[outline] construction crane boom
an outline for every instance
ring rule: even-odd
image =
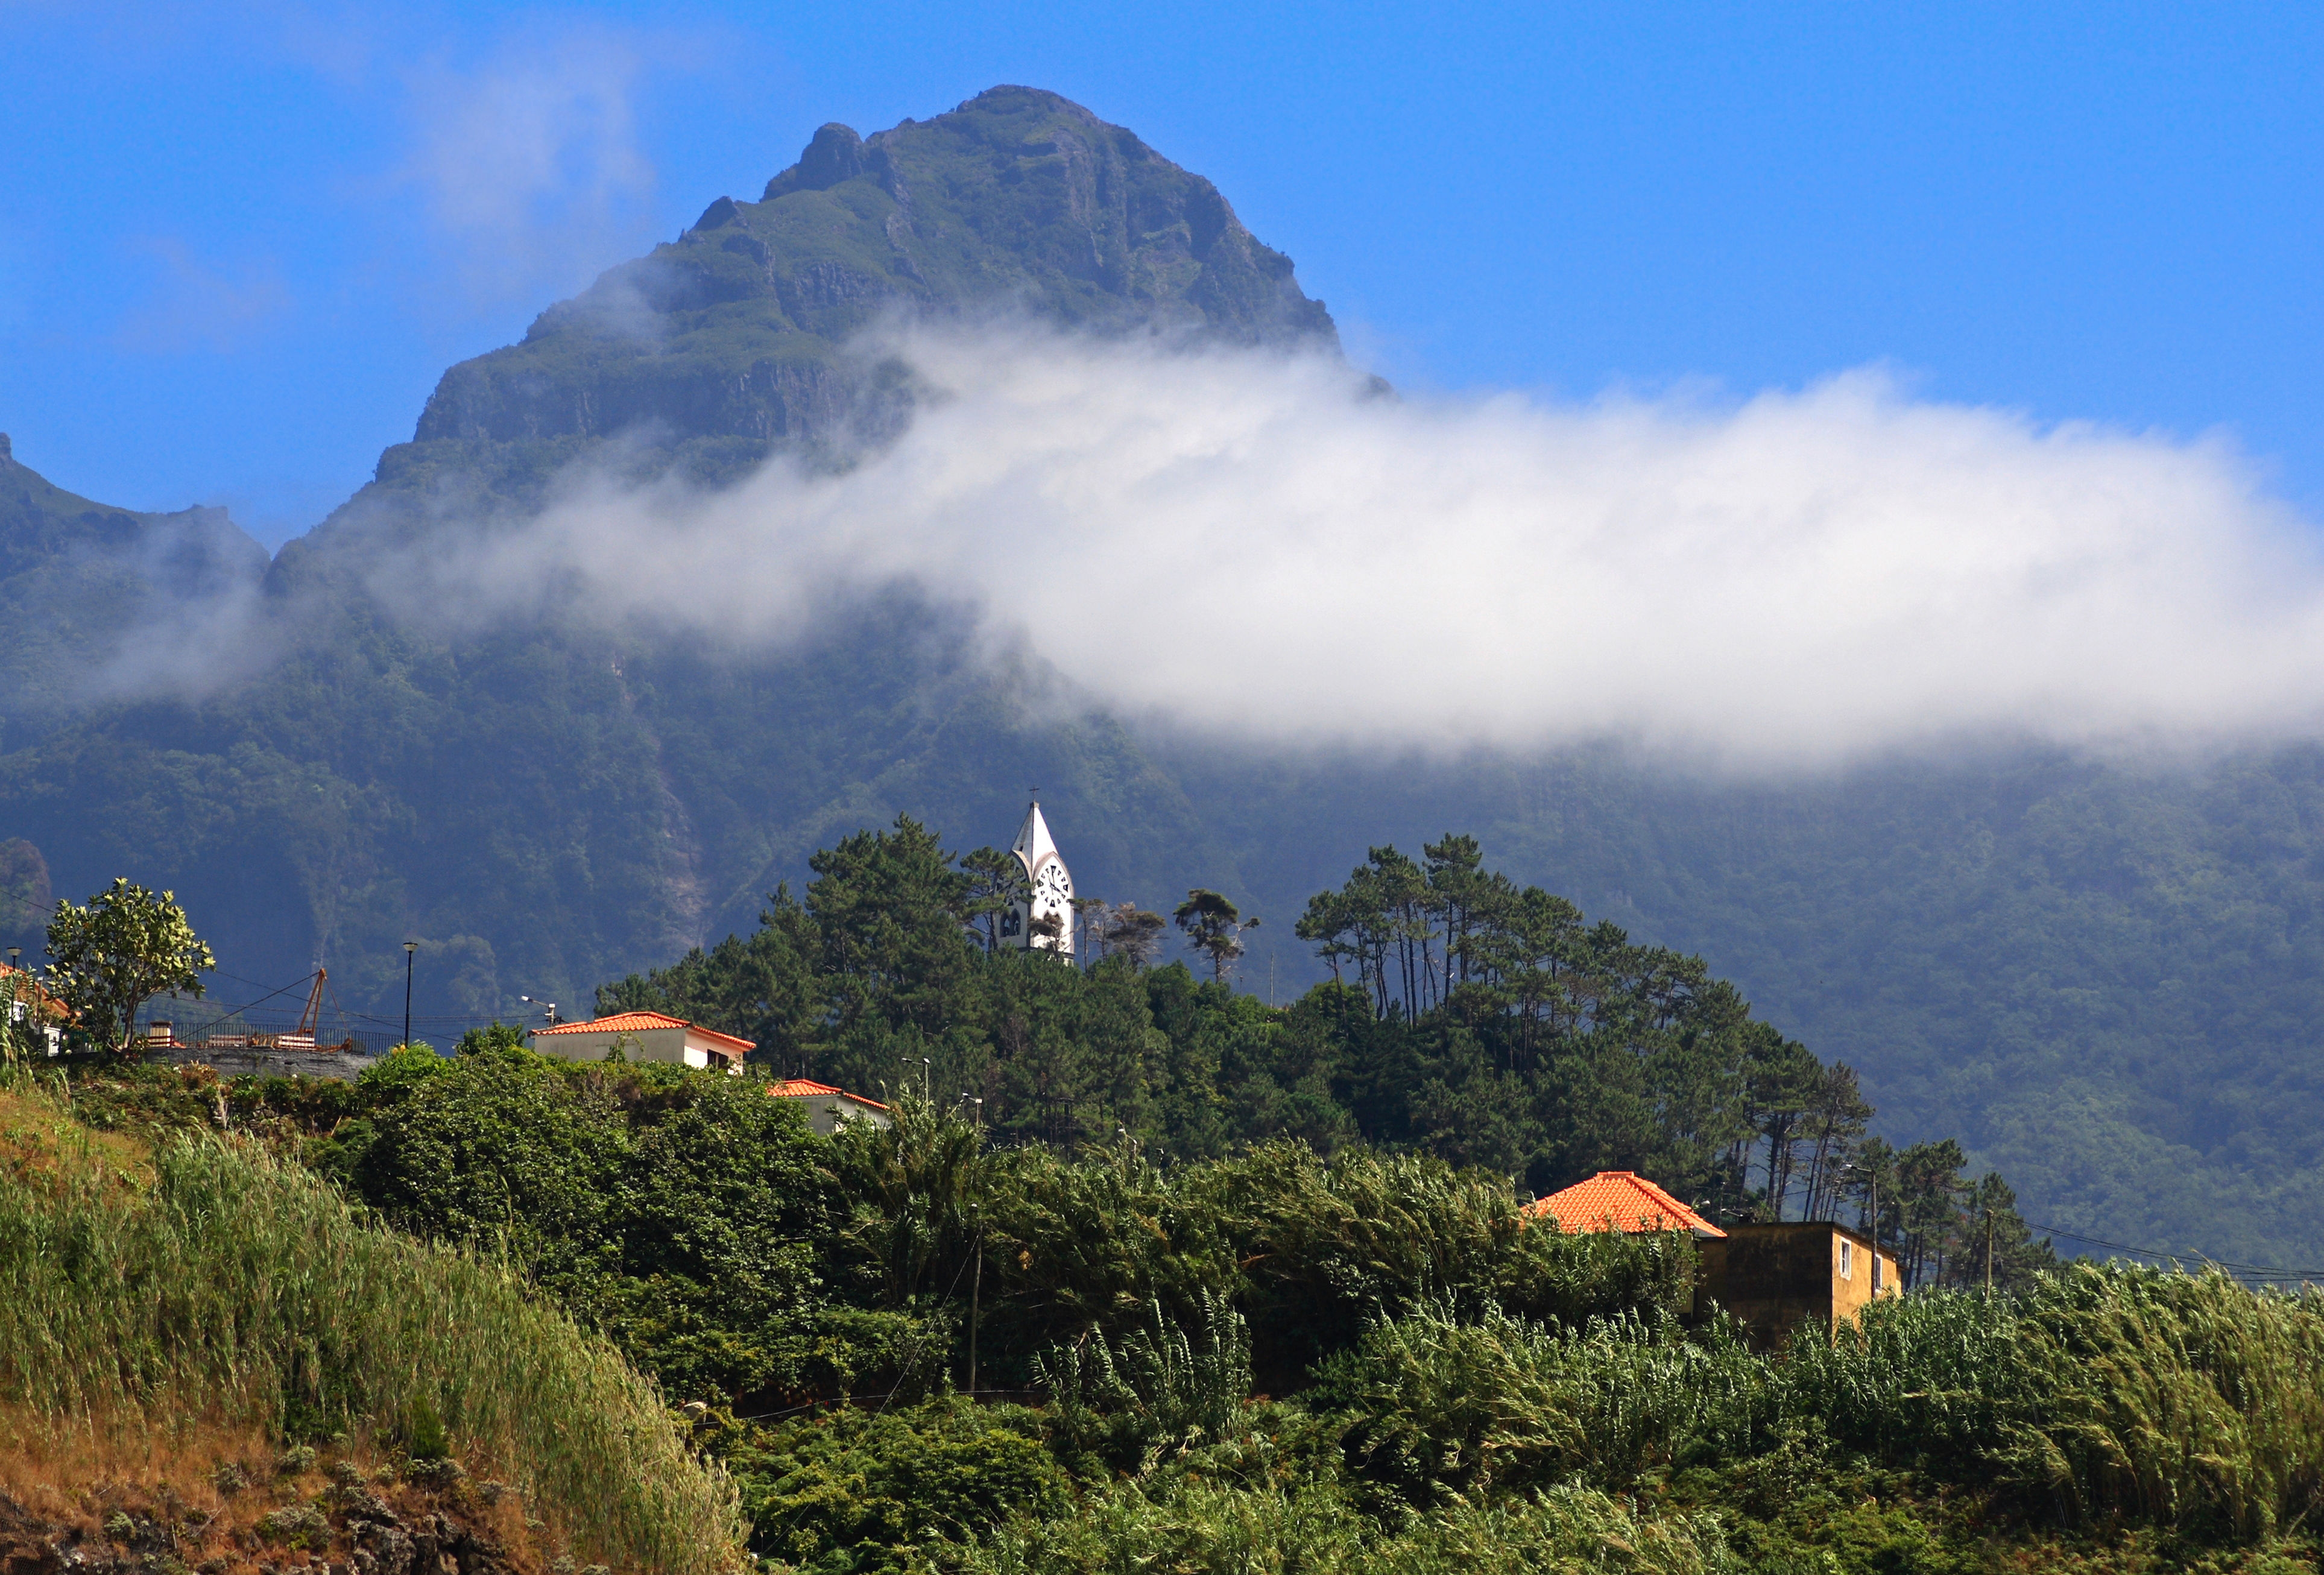
[[[295,1033],[310,1038],[316,1034],[319,1020],[319,1014],[327,974],[325,967],[318,965],[313,978],[313,984]]]

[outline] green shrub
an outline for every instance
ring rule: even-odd
[[[1092,1330],[1083,1340],[1054,1348],[1035,1362],[1036,1378],[1049,1394],[1051,1427],[1071,1451],[1095,1451],[1120,1466],[1142,1460],[1148,1466],[1162,1450],[1222,1441],[1230,1434],[1250,1400],[1251,1376],[1248,1328],[1228,1303],[1205,1296],[1197,1333],[1191,1338],[1164,1313],[1158,1302],[1149,1304],[1150,1322],[1109,1340],[1102,1331]]]
[[[738,1428],[724,1451],[744,1484],[745,1506],[753,1522],[752,1547],[770,1558],[830,1575],[948,1566],[966,1548],[1015,1515],[1042,1518],[1065,1514],[1071,1505],[1071,1478],[1041,1441],[1038,1417],[1020,1407],[980,1408],[959,1397],[945,1397],[915,1406],[881,1410],[841,1408],[802,1417],[769,1430]]]
[[[2252,1292],[2225,1276],[2082,1265],[2036,1278],[2020,1295],[1991,1303],[1970,1293],[1928,1293],[1878,1304],[1830,1340],[1807,1335],[1794,1340],[1779,1381],[1784,1414],[1821,1423],[1837,1441],[1954,1481],[2006,1483],[2037,1506],[2090,1521],[2135,1519],[2235,1540],[2257,1541],[2324,1510],[2324,1294]]]
[[[1894,1461],[1919,1461],[1957,1480],[1977,1480],[2041,1414],[2048,1392],[2021,1339],[2018,1315],[2012,1303],[1964,1293],[1934,1291],[1879,1302],[1828,1338],[1820,1327],[1799,1331],[1776,1370],[1783,1412],[1789,1417],[1817,1419],[1835,1441]]]
[[[1607,1488],[1625,1485],[1645,1469],[1702,1453],[1732,1453],[1746,1449],[1769,1410],[1766,1364],[1720,1331],[1701,1342],[1679,1339],[1674,1325],[1628,1316],[1564,1330],[1489,1309],[1471,1322],[1441,1306],[1374,1322],[1355,1348],[1323,1362],[1306,1403],[1346,1416],[1351,1456],[1366,1472],[1422,1506],[1497,1488],[1523,1488],[1579,1478]]]
[[[2253,1293],[2217,1272],[2196,1275],[2080,1266],[2040,1280],[2018,1303],[2015,1331],[2039,1399],[2016,1442],[2019,1479],[2059,1493],[2086,1516],[2129,1516],[2249,1541],[2324,1514],[2324,1294],[2308,1286],[2296,1297],[2269,1291]]]

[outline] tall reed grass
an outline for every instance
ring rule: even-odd
[[[1838,1441],[1959,1479],[2004,1482],[2078,1520],[2140,1519],[2216,1538],[2256,1542],[2298,1521],[2324,1519],[2324,1294],[2252,1291],[2224,1276],[2080,1265],[2041,1277],[2019,1295],[1992,1303],[1972,1294],[1937,1292],[1878,1304],[1829,1340],[1814,1334],[1795,1340],[1779,1372],[1778,1409],[1788,1416],[1820,1418]]]
[[[2324,1294],[2309,1286],[2296,1295],[2247,1289],[2217,1271],[2197,1275],[2081,1266],[2043,1280],[2018,1304],[2016,1328],[2026,1362],[2044,1393],[2039,1421],[2023,1433],[2021,1471],[2052,1485],[2083,1513],[2114,1513],[2255,1541],[2295,1522],[2324,1520]]]
[[[317,1437],[339,1430],[393,1441],[432,1413],[471,1456],[513,1478],[583,1551],[620,1567],[691,1575],[737,1566],[745,1531],[731,1482],[689,1453],[655,1389],[609,1347],[533,1298],[503,1264],[364,1225],[320,1181],[255,1151],[201,1138],[175,1139],[153,1154],[150,1176],[124,1176],[88,1149],[47,1165],[0,1165],[0,1401],[60,1429],[131,1423],[160,1432],[198,1417]]]
[[[1337,1353],[1321,1365],[1307,1403],[1350,1417],[1354,1452],[1366,1469],[1425,1505],[1497,1488],[1534,1488],[1577,1478],[1602,1487],[1624,1486],[1644,1469],[1698,1454],[1733,1455],[1747,1451],[1766,1405],[1767,1365],[1722,1330],[1700,1341],[1681,1339],[1675,1324],[1631,1317],[1594,1320],[1581,1329],[1538,1322],[1488,1308],[1471,1321],[1441,1305],[1370,1325],[1355,1349]]]

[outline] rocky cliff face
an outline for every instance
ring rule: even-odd
[[[684,459],[711,479],[738,470],[782,447],[839,448],[891,429],[900,410],[878,370],[844,358],[839,346],[886,311],[948,316],[1012,311],[1101,332],[1154,331],[1250,345],[1338,344],[1329,312],[1298,289],[1291,260],[1254,238],[1213,185],[1055,93],[998,87],[945,115],[862,137],[845,125],[825,124],[791,168],[773,177],[755,203],[720,197],[678,240],[604,274],[587,293],[545,311],[523,341],[448,370],[420,419],[413,444],[383,460],[382,483],[399,485],[444,463],[505,467],[477,451],[512,446],[553,465],[581,442],[629,434]]]

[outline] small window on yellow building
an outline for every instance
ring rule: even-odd
[[[1843,1279],[1852,1279],[1852,1242],[1843,1238],[1839,1244],[1839,1276]]]

